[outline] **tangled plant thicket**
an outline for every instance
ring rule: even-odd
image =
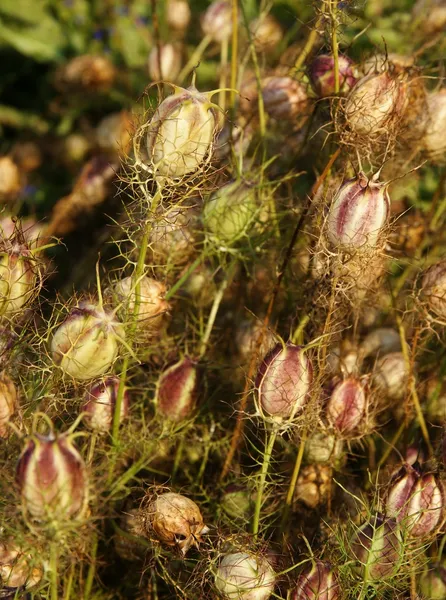
[[[1,105],[0,214],[0,404],[1,478],[0,597],[48,600],[211,598],[234,600],[446,599],[445,387],[446,249],[446,89],[443,84],[446,8],[442,0],[355,3],[330,0],[315,2],[154,0],[109,8],[77,2],[29,7],[29,17],[10,6],[0,8],[10,57],[46,69],[41,88],[46,107]],[[38,45],[45,28],[53,30],[52,43]]]

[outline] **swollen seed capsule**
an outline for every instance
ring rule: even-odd
[[[159,49],[158,46],[154,46],[148,58],[148,68],[149,74],[153,81],[163,80],[170,81],[175,81],[181,69],[181,53],[178,47],[172,44],[163,44]]]
[[[0,438],[7,438],[9,430],[8,424],[17,407],[17,392],[13,382],[7,375],[3,374],[0,377]]]
[[[173,179],[178,179],[189,173],[197,171],[208,156],[210,158],[213,141],[219,127],[216,112],[206,95],[198,92],[194,86],[187,89],[177,87],[175,93],[167,97],[158,107],[148,127],[147,142],[147,149],[149,162],[156,175]]]
[[[276,578],[275,574],[270,564],[264,557],[244,552],[234,552],[223,556],[218,566],[215,576],[215,586],[217,590],[225,599],[232,600],[266,600],[270,597],[274,590]]]
[[[152,331],[159,329],[170,306],[168,302],[164,299],[166,292],[166,286],[162,283],[154,279],[148,277],[144,277],[140,280],[139,287],[139,303],[136,318],[139,326]],[[127,319],[134,315],[136,295],[135,286],[132,277],[126,277],[115,284],[114,290],[119,301],[125,304],[127,312]]]
[[[157,384],[155,398],[155,405],[159,414],[174,422],[179,422],[188,418],[194,410],[197,402],[198,384],[198,373],[196,364],[190,358],[186,357],[169,367],[160,375]]]
[[[55,332],[51,342],[51,352],[54,363],[67,375],[79,380],[86,380],[99,377],[109,370],[117,356],[119,347],[119,338],[123,338],[122,325],[116,321],[113,313],[105,312],[100,306],[85,302],[81,302],[77,308],[73,309],[66,319]]]
[[[255,48],[257,52],[269,52],[274,51],[283,38],[283,31],[281,26],[277,20],[271,15],[267,14],[256,19],[251,22],[249,27],[253,40]]]
[[[3,598],[3,592],[7,593],[7,597],[16,597],[14,592],[24,591],[36,586],[41,580],[43,575],[43,571],[41,567],[37,565],[31,554],[25,551],[10,538],[0,542],[0,597]]]
[[[262,92],[265,110],[273,118],[279,120],[293,120],[297,117],[303,115],[308,107],[309,100],[305,88],[297,81],[289,77],[282,77],[274,76],[266,79],[262,83]]]
[[[423,277],[421,286],[423,298],[424,298],[431,312],[438,317],[442,319],[446,319],[446,260],[442,260],[427,269]]]
[[[167,0],[166,9],[166,21],[170,28],[179,32],[183,32],[188,27],[191,17],[191,11],[187,0]]]
[[[315,91],[320,98],[328,97],[335,94],[335,73],[333,56],[328,54],[323,54],[316,57],[311,64],[309,71],[309,75],[311,83]],[[346,56],[341,54],[338,58],[339,66],[339,94],[347,94],[354,86],[357,80],[354,74],[353,65],[353,61]]]
[[[342,597],[341,593],[341,589],[335,573],[330,563],[317,560],[308,568],[303,571],[298,580],[296,590],[292,596],[292,600],[338,600]]]
[[[303,407],[307,401],[312,381],[312,365],[307,353],[301,347],[288,342],[285,346],[278,344],[264,359],[259,369],[256,382],[258,410],[261,414],[281,419],[293,418]]]
[[[446,600],[446,567],[440,564],[438,564],[425,570],[420,577],[418,583],[418,587],[423,599],[434,600]]]
[[[23,508],[25,512],[37,521],[63,521],[70,519],[82,517],[87,507],[88,497],[88,489],[87,476],[84,461],[74,445],[71,437],[67,434],[43,436],[39,434],[33,434],[28,440],[18,462],[16,476],[20,490]]]
[[[383,356],[377,361],[373,375],[373,382],[389,400],[401,400],[407,393],[407,389],[409,377],[408,367],[404,356],[402,352],[393,352]]]
[[[365,388],[361,382],[354,378],[348,378],[336,385],[329,398],[326,409],[326,413],[328,420],[337,432],[344,436],[355,435],[365,416],[367,401]]]
[[[231,3],[226,0],[215,0],[207,9],[203,16],[202,23],[202,28],[205,35],[210,37],[215,41],[220,43],[228,39],[232,33],[232,10]]]
[[[192,546],[198,546],[202,535],[208,532],[197,504],[185,496],[175,493],[168,492],[157,496],[153,499],[149,498],[149,502],[142,515],[145,533],[150,538],[154,535],[161,542],[169,546],[177,546],[184,556]]]
[[[92,430],[101,433],[105,433],[111,430],[113,422],[116,404],[118,396],[120,384],[120,378],[112,376],[104,379],[89,386],[84,395],[84,402],[82,410],[86,413],[85,417],[85,421],[88,427]],[[120,422],[128,415],[129,397],[128,391],[125,388],[122,401],[120,415]]]
[[[422,144],[430,160],[440,163],[444,163],[446,159],[446,141],[444,133],[446,129],[446,89],[442,89],[437,92],[432,93],[427,97],[429,120],[426,130],[422,139]]]
[[[0,157],[0,203],[7,202],[15,198],[21,189],[21,183],[20,170],[14,161],[8,156]]]
[[[355,249],[375,247],[387,222],[390,210],[390,200],[386,184],[369,179],[361,173],[357,178],[343,183],[338,192],[334,195],[327,220],[327,235],[334,246],[342,248]]]
[[[18,243],[14,239],[11,241],[6,241],[3,249],[0,253],[0,317],[10,318],[22,311],[25,306],[32,298],[38,285],[40,275],[36,261],[26,245]]]

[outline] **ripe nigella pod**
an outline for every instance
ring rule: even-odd
[[[148,62],[148,69],[150,77],[155,81],[159,80],[174,81],[180,73],[181,67],[181,53],[178,47],[172,44],[163,44],[159,47],[155,45],[149,55]]]
[[[188,27],[191,17],[191,11],[189,5],[188,0],[167,0],[166,7],[166,21],[170,28],[178,32],[183,32]]]
[[[0,252],[0,319],[3,317],[9,318],[21,312],[24,308],[32,299],[35,294],[38,287],[40,276],[37,262],[26,244],[21,244],[16,237],[9,240],[4,240]]]
[[[375,370],[373,374],[373,382],[384,395],[390,400],[401,400],[407,393],[407,389],[409,377],[408,365],[402,352],[392,352],[385,355],[378,359],[375,366]]]
[[[21,597],[15,593],[23,592],[37,585],[43,577],[43,569],[37,565],[36,560],[12,539],[6,539],[0,542],[0,598],[16,598]]]
[[[194,410],[196,405],[198,392],[198,373],[196,363],[189,358],[185,357],[167,368],[160,376],[157,383],[155,397],[155,404],[158,413],[169,420],[179,422],[189,417]]]
[[[196,503],[185,496],[175,493],[168,492],[154,497],[149,496],[147,505],[142,512],[143,526],[146,535],[150,538],[154,535],[161,542],[169,546],[177,546],[184,556],[192,546],[198,546],[202,535],[208,532],[208,527],[204,524],[202,515]]]
[[[0,157],[0,202],[7,202],[14,199],[18,194],[22,186],[20,172],[19,168],[13,160],[8,156]]]
[[[444,163],[446,158],[446,141],[444,133],[446,129],[446,89],[442,89],[432,93],[427,97],[429,120],[422,140],[422,144],[430,160],[440,163]]]
[[[82,517],[87,507],[88,497],[88,489],[87,476],[84,461],[75,446],[70,435],[66,434],[60,435],[51,433],[47,436],[36,434],[29,437],[18,461],[16,476],[20,490],[23,510],[36,521],[61,521]]]
[[[376,514],[372,519],[361,526],[354,536],[351,542],[351,552],[352,556],[358,563],[357,568],[358,572],[370,582],[376,582],[390,578],[397,573],[402,555],[402,538],[397,526],[396,522],[391,519],[386,518],[380,514]]]
[[[446,260],[442,260],[428,268],[424,274],[421,285],[422,295],[426,302],[429,309],[433,314],[442,319],[446,319]]]
[[[87,426],[92,430],[101,433],[109,432],[113,423],[115,408],[118,396],[120,381],[119,377],[111,376],[90,385],[86,390],[84,396],[84,403],[82,409],[85,413],[85,421]],[[120,415],[120,422],[128,415],[129,397],[128,391],[125,388],[122,401]]]
[[[262,92],[265,110],[273,118],[279,120],[294,120],[296,117],[305,115],[309,103],[308,96],[304,87],[297,81],[289,77],[272,76],[265,79],[262,83]]]
[[[63,323],[56,329],[51,342],[51,352],[54,363],[67,375],[79,380],[86,380],[99,377],[109,370],[117,356],[119,347],[119,340],[123,338],[122,325],[115,320],[114,314],[104,311],[102,307],[88,302],[81,302],[77,308],[73,309]]]
[[[343,441],[339,439],[339,437],[325,430],[319,431],[315,430],[309,435],[306,441],[304,451],[304,456],[307,463],[314,464],[321,464],[333,462],[334,463],[342,461],[343,455]],[[296,444],[300,442],[299,438],[296,440]]]
[[[291,600],[339,600],[342,596],[340,586],[333,568],[330,563],[317,560],[309,567],[302,572],[298,579],[295,593],[291,596]]]
[[[8,435],[8,424],[17,407],[17,392],[13,382],[6,374],[1,374],[0,377],[0,438],[6,438]]]
[[[215,574],[215,587],[222,597],[229,600],[266,600],[271,597],[274,590],[276,579],[274,571],[266,558],[262,556],[248,553],[249,552],[234,552],[225,555],[221,558]]]
[[[269,52],[274,51],[277,45],[282,41],[284,33],[280,24],[272,15],[266,14],[252,21],[249,27],[253,40],[255,48],[257,52]]]
[[[331,96],[335,94],[335,72],[333,55],[328,54],[323,54],[316,57],[311,64],[309,71],[309,75],[312,86],[319,97],[323,98]],[[353,61],[346,56],[342,54],[338,56],[339,72],[339,93],[344,94],[348,93],[356,83],[357,80],[354,74]]]
[[[243,522],[247,524],[252,516],[253,508],[253,499],[251,490],[247,486],[236,484],[230,484],[225,489],[221,497],[220,506],[224,513],[232,519],[238,522]]]
[[[154,279],[146,276],[140,279],[139,286],[139,300],[137,312],[135,316],[137,322],[140,327],[149,330],[154,330],[159,329],[169,308],[169,304],[164,298],[166,291],[166,286],[162,283]],[[135,311],[136,290],[132,277],[126,277],[115,283],[114,290],[119,301],[123,303],[127,312],[126,318],[128,319],[132,317]]]
[[[307,353],[304,348],[288,342],[285,346],[279,343],[264,359],[259,369],[256,380],[256,387],[257,391],[256,398],[258,409],[261,415],[281,419],[293,418],[303,407],[308,400],[312,379],[312,365]]]
[[[346,436],[355,435],[364,419],[366,414],[367,400],[365,387],[360,380],[350,377],[337,384],[333,390],[327,402],[326,413],[329,422],[339,434]]]
[[[446,568],[441,564],[437,564],[430,568],[428,568],[420,575],[418,582],[418,588],[423,599],[434,600],[446,600]]]
[[[218,42],[222,42],[229,39],[229,38],[232,33],[232,12],[231,3],[226,0],[215,0],[207,9],[202,18],[202,28],[205,35]]]
[[[333,198],[327,220],[327,234],[333,245],[339,248],[355,249],[375,247],[387,222],[390,210],[390,200],[386,183],[380,183],[373,178],[369,180],[363,173],[356,178],[345,182],[335,194]]]
[[[224,185],[208,199],[204,206],[203,215],[204,226],[210,237],[217,244],[226,246],[237,242],[242,236],[246,234],[258,214],[257,189],[253,186],[238,180]]]
[[[308,507],[314,509],[326,501],[328,497],[331,488],[332,474],[332,467],[328,465],[318,464],[313,465],[308,465],[302,468],[297,481],[294,497],[297,500],[304,503]]]
[[[176,87],[174,93],[161,102],[148,126],[147,143],[148,160],[155,174],[170,179],[178,179],[187,174],[197,171],[204,162],[211,157],[213,141],[219,127],[216,111],[209,99],[208,95],[199,93],[194,86],[187,89]]]

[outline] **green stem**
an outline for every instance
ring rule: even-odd
[[[307,436],[307,431],[303,430],[298,452],[295,463],[286,498],[285,505],[282,516],[281,531],[284,532],[287,524],[293,500],[300,470],[302,463]]]
[[[237,84],[238,66],[238,0],[232,0],[232,37],[231,60],[231,73],[230,86],[231,90],[230,95],[230,101],[232,110],[235,111],[236,89]]]
[[[231,265],[228,270],[215,296],[211,310],[209,316],[205,332],[201,341],[199,353],[200,359],[205,354],[210,337],[215,321],[218,311],[220,305],[224,295],[226,289],[232,277],[233,271],[233,265]]]
[[[96,570],[96,559],[98,543],[98,538],[95,533],[93,537],[92,551],[90,559],[90,563],[87,575],[84,591],[83,599],[88,600],[89,596],[90,596],[95,574]]]
[[[182,69],[178,77],[178,81],[181,85],[184,80],[198,64],[204,52],[211,41],[211,36],[205,36],[192,54],[186,65]]]
[[[334,72],[335,94],[338,94],[340,89],[339,72],[339,49],[337,37],[337,27],[336,10],[337,0],[330,0],[330,6],[331,28],[331,35],[332,49],[334,65]]]
[[[257,535],[259,531],[260,519],[260,515],[262,506],[263,496],[265,486],[273,449],[279,430],[276,426],[269,434],[269,438],[268,438],[263,459],[263,463],[261,468],[259,484],[257,490],[254,516],[253,521],[253,534]]]
[[[195,270],[203,261],[206,255],[202,254],[190,265],[186,271],[181,277],[169,290],[165,295],[165,299],[168,300],[180,289],[185,282]]]
[[[228,39],[224,38],[221,45],[221,63],[220,67],[221,69],[219,87],[220,88],[219,95],[219,106],[224,113],[226,106],[226,84],[227,76],[228,54]]]
[[[73,560],[69,573],[67,583],[66,582],[65,589],[64,600],[70,600],[75,571],[75,563]]]
[[[58,600],[58,544],[57,540],[51,543],[50,550],[50,596],[51,600]]]

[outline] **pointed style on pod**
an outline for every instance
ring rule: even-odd
[[[0,319],[13,317],[22,311],[25,307],[32,299],[38,289],[40,281],[40,274],[37,262],[30,251],[27,245],[19,242],[16,237],[11,240],[6,240],[2,241],[0,252]]]
[[[185,357],[167,368],[160,376],[157,383],[155,397],[155,403],[157,412],[164,417],[174,422],[180,422],[188,418],[192,413],[196,407],[198,392],[198,371],[196,363],[191,358]]]
[[[388,192],[388,184],[376,181],[374,177],[369,179],[362,173],[356,178],[345,182],[334,195],[327,219],[327,233],[330,241],[335,247],[356,250],[376,247],[389,217],[390,209],[390,200]]]
[[[170,307],[169,303],[165,299],[165,295],[167,290],[165,285],[152,278],[146,276],[140,279],[139,288],[139,305],[135,317],[139,327],[153,331],[159,329],[163,322],[165,316]],[[127,310],[126,319],[133,315],[135,311],[136,291],[132,277],[125,277],[116,283],[113,288],[119,301],[124,304]]]
[[[311,83],[317,95],[321,98],[332,96],[335,94],[335,76],[334,59],[332,55],[328,54],[321,54],[314,59],[311,64],[309,70],[309,75]],[[357,81],[354,72],[353,60],[346,56],[341,54],[338,56],[339,70],[339,93],[345,95],[353,88]]]
[[[226,40],[228,40],[232,33],[232,10],[231,3],[226,0],[216,0],[209,5],[202,18],[202,28],[205,35],[210,37],[212,40],[220,43]]]
[[[365,387],[360,380],[350,377],[337,384],[329,397],[326,409],[326,414],[329,422],[338,433],[344,436],[348,436],[357,434],[361,424],[364,420],[366,416],[367,396]]]
[[[24,549],[14,542],[11,538],[0,541],[0,598],[18,598],[22,596],[14,595],[18,592],[23,592],[35,586],[41,581],[43,574],[43,569],[37,565],[31,554],[27,553]],[[6,592],[7,596],[2,595]]]
[[[149,497],[147,507],[142,510],[143,527],[146,535],[151,539],[153,535],[161,542],[168,546],[177,546],[184,556],[193,545],[198,547],[202,535],[206,534],[209,530],[205,524],[199,508],[195,502],[184,496],[176,493],[169,492]]]
[[[174,82],[181,70],[181,50],[174,44],[167,43],[161,45],[159,49],[155,44],[149,55],[148,62],[148,69],[150,77],[154,81],[162,80]]]
[[[221,558],[215,574],[215,586],[217,590],[222,597],[228,600],[268,600],[273,593],[276,581],[276,576],[273,569],[266,558],[262,556],[253,554],[246,552],[234,552],[225,555]]]
[[[84,395],[84,402],[82,410],[86,413],[85,418],[85,422],[88,428],[99,433],[105,433],[111,430],[113,422],[115,409],[120,385],[120,378],[113,376],[109,376],[98,382],[95,382],[88,387]],[[125,388],[121,407],[120,418],[120,422],[128,415],[129,399],[128,391]]]
[[[99,377],[108,371],[118,355],[119,342],[124,336],[121,324],[115,320],[114,314],[104,311],[102,307],[88,302],[81,302],[78,307],[72,310],[66,319],[55,332],[51,342],[51,352],[54,363],[67,375],[79,380],[86,380]]]
[[[29,437],[17,464],[16,477],[21,494],[22,506],[26,514],[35,520],[41,522],[59,522],[82,517],[87,507],[88,499],[88,485],[85,465],[69,434],[60,434],[50,433],[47,437],[36,433]]]
[[[8,427],[8,423],[17,408],[18,401],[17,398],[17,390],[12,380],[6,374],[0,374],[0,438],[4,438],[8,437],[9,430]]]
[[[425,271],[422,281],[421,286],[422,295],[427,304],[428,308],[433,314],[441,319],[446,319],[446,260],[442,260],[434,264]]]
[[[147,141],[148,158],[155,175],[173,180],[179,179],[188,174],[195,172],[211,157],[214,139],[220,127],[219,121],[216,109],[209,99],[209,95],[201,93],[192,85],[187,89],[176,87],[174,93],[161,102],[148,126]]]
[[[298,579],[295,593],[291,596],[291,600],[340,600],[342,596],[340,586],[333,568],[330,563],[316,560],[313,564],[302,572]]]
[[[285,346],[279,343],[264,359],[259,369],[256,381],[257,403],[260,414],[270,417],[282,419],[293,418],[304,406],[308,399],[312,380],[313,369],[311,361],[304,348],[288,342]]]
[[[300,116],[304,116],[309,106],[309,99],[304,86],[297,81],[290,77],[284,76],[273,76],[265,79],[262,83],[262,93],[265,110],[270,117],[279,120],[293,120]]]

